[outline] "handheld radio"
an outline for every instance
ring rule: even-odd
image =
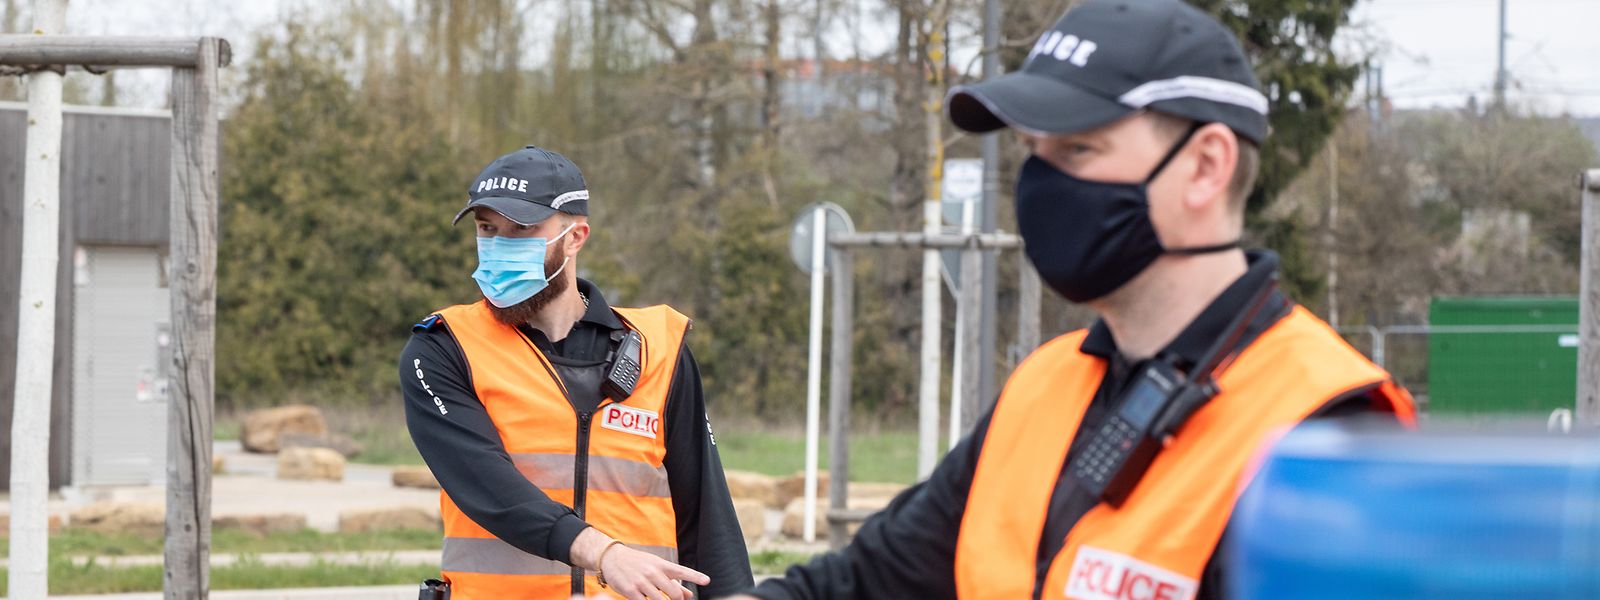
[[[1074,457],[1068,468],[1070,474],[1089,492],[1113,507],[1120,507],[1170,439],[1196,411],[1219,392],[1213,376],[1237,355],[1239,343],[1251,323],[1276,290],[1276,274],[1253,295],[1246,310],[1236,315],[1222,335],[1187,375],[1174,366],[1169,358],[1159,356],[1142,367],[1120,397],[1114,411],[1098,429],[1088,433],[1092,436]]]
[[[446,582],[435,579],[428,579],[420,584],[418,600],[449,600],[451,595],[450,584]]]
[[[642,338],[636,331],[628,330],[621,337],[620,343],[609,359],[610,364],[601,385],[602,394],[617,402],[623,402],[633,393],[642,371]]]

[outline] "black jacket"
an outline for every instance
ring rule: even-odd
[[[552,500],[514,467],[495,426],[470,383],[469,368],[458,343],[436,319],[420,322],[400,356],[400,376],[408,427],[419,452],[450,498],[472,520],[506,542],[530,554],[567,563],[572,542],[588,525],[569,507]],[[662,420],[668,446],[664,461],[677,522],[679,563],[709,575],[711,583],[699,591],[702,597],[713,598],[746,588],[753,584],[748,555],[710,428],[696,362],[685,343],[677,359]],[[566,338],[552,345],[538,330],[522,329],[553,362],[603,360],[610,347],[610,333],[623,327],[594,285],[580,279],[577,286],[588,302],[588,311]],[[425,368],[429,389],[424,389],[415,374],[418,362]]]

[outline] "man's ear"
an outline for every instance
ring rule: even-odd
[[[567,234],[568,254],[572,254],[578,252],[586,243],[592,230],[586,220],[582,219],[575,219],[573,223],[572,228]]]
[[[1183,201],[1187,210],[1205,210],[1212,206],[1226,208],[1228,201],[1228,192],[1238,160],[1239,142],[1233,131],[1225,125],[1218,123],[1210,123],[1200,128],[1193,136],[1190,145],[1196,156],[1196,166]]]

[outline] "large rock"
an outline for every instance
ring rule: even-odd
[[[345,458],[337,452],[326,448],[309,448],[298,447],[281,450],[278,455],[276,475],[278,479],[295,480],[319,480],[342,481],[345,467]]]
[[[59,531],[63,525],[63,521],[60,515],[56,514],[49,514],[47,521],[47,529],[49,533],[55,533]],[[0,513],[0,531],[9,531],[10,519],[9,514]]]
[[[743,535],[747,543],[753,543],[765,536],[767,505],[763,502],[755,500],[736,498],[733,503]]]
[[[307,520],[304,514],[281,513],[283,514],[238,515],[220,516],[213,519],[213,529],[232,529],[244,531],[262,537],[274,533],[287,533],[300,531],[307,528]]]
[[[781,529],[783,535],[793,538],[803,537],[804,513],[804,498],[797,498],[788,505],[785,511]],[[882,510],[890,503],[890,498],[851,498],[847,504],[850,509]],[[819,498],[816,510],[815,527],[819,539],[825,538],[828,533],[826,515],[828,504],[826,498]],[[860,527],[860,523],[850,523],[846,531],[853,536]]]
[[[780,479],[777,483],[774,507],[788,507],[796,498],[803,498],[804,492],[804,472],[802,471],[785,478]],[[830,474],[825,470],[818,472],[818,497],[825,499],[829,492]]]
[[[762,474],[744,471],[728,470],[725,474],[730,493],[734,500],[748,500],[755,501],[774,508],[781,508],[785,505],[778,502],[778,481],[773,477]]]
[[[241,424],[241,446],[248,451],[262,453],[272,453],[282,449],[281,438],[285,433],[297,433],[320,437],[328,434],[326,423],[320,411],[315,407],[307,405],[291,405],[281,407],[252,411],[246,415]]]
[[[435,477],[426,466],[400,466],[393,469],[391,478],[393,486],[400,487],[431,489],[440,489],[440,485]]]
[[[443,526],[437,515],[421,508],[409,507],[387,509],[346,511],[339,515],[339,533],[361,533],[384,530],[407,529],[439,529]]]
[[[102,501],[73,510],[69,515],[69,524],[72,528],[101,533],[127,533],[150,537],[159,537],[164,535],[165,523],[165,511],[163,505],[150,503],[134,503]]]
[[[357,455],[363,450],[363,446],[348,435],[336,433],[330,433],[322,435],[314,435],[302,432],[285,432],[279,438],[279,444],[280,450],[295,447],[326,448],[338,452],[348,459]]]

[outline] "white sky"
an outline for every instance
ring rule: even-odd
[[[1342,36],[1340,48],[1351,56],[1369,55],[1384,67],[1385,89],[1400,107],[1461,106],[1471,94],[1487,100],[1494,80],[1498,0],[1366,0],[1357,4],[1353,27]],[[1505,0],[1508,4],[1507,64],[1512,84],[1510,98],[1542,112],[1600,116],[1600,0]],[[76,34],[221,35],[232,41],[237,59],[249,56],[250,34],[297,8],[330,6],[308,0],[70,0],[68,30]],[[854,4],[866,7],[835,16],[827,40],[830,54],[841,58],[852,54],[856,45],[870,56],[893,44],[893,30],[887,14],[874,2],[858,0]],[[150,74],[137,76],[119,76],[128,90],[123,96],[131,105],[158,106],[164,101],[165,76]],[[952,36],[958,47],[951,57],[958,68],[966,67],[977,50],[976,32],[956,31]],[[787,47],[793,55],[811,55],[810,40],[796,39]],[[802,37],[811,23],[797,16],[787,27]]]
[[[1385,90],[1399,107],[1460,106],[1471,93],[1486,101],[1492,94],[1497,51],[1499,0],[1368,0],[1357,5],[1354,22],[1365,31],[1345,38],[1349,46],[1364,45],[1377,51],[1374,58],[1384,66]],[[1525,103],[1542,112],[1600,116],[1600,0],[1507,0],[1507,62],[1510,101]]]

